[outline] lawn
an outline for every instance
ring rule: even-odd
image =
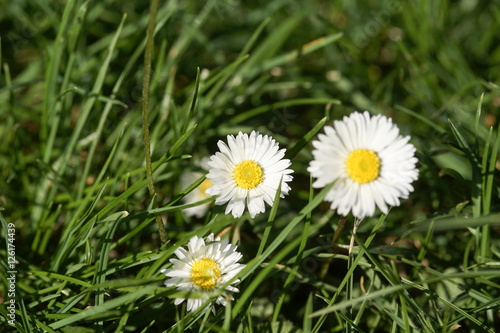
[[[500,8],[500,1],[400,0],[361,1],[293,0],[248,1],[226,0],[144,1],[23,0],[0,2],[0,241],[1,286],[0,327],[24,332],[499,332],[500,326]],[[341,151],[329,135],[365,111],[368,119],[390,122],[356,134],[372,149],[377,168],[367,185],[384,178],[399,189],[380,185],[378,192],[358,191],[359,197],[378,204],[374,212],[364,200],[359,213],[348,194],[332,198],[342,182],[331,174],[347,174],[357,187],[366,183],[355,180],[348,163],[338,162]],[[376,147],[380,140],[405,146],[409,155],[396,153],[388,157]],[[238,172],[226,171],[226,149],[232,152]],[[226,200],[229,185],[221,180],[230,179],[234,197]],[[379,139],[363,139],[375,130]],[[172,276],[187,271],[184,281]],[[395,140],[390,129],[400,129]]]

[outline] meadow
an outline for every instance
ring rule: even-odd
[[[30,332],[433,332],[498,332],[500,328],[500,30],[500,1],[457,0],[301,1],[173,0],[161,1],[23,0],[0,2],[0,245],[1,285],[0,327],[7,331]],[[366,109],[373,119],[390,119],[414,149],[412,169],[419,171],[398,202],[363,214],[333,208],[328,199],[338,180],[319,187],[313,161],[330,156],[316,151],[329,128]],[[214,170],[221,153],[232,139],[252,141],[253,130],[284,150],[280,163],[245,164],[246,170],[262,171],[256,183],[232,172],[238,187],[248,189],[267,184],[265,201],[249,198],[222,204],[224,168]],[[187,290],[172,276],[196,264],[201,273],[187,273]],[[191,266],[181,263],[195,251],[200,256]],[[280,167],[272,178],[266,171]],[[238,245],[224,252],[226,244]]]

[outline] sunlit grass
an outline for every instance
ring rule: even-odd
[[[6,245],[0,246],[2,272],[9,272],[8,224],[15,224],[15,328],[21,332],[142,332],[226,331],[237,332],[495,332],[500,324],[500,248],[500,191],[498,171],[500,90],[499,1],[482,2],[420,1],[381,1],[374,5],[345,1],[271,1],[248,4],[229,0],[207,1],[160,1],[155,24],[149,26],[151,58],[146,58],[150,4],[132,0],[125,3],[70,1],[8,2],[0,5],[0,220]],[[357,231],[351,257],[348,253],[354,220],[349,216],[337,242],[331,243],[341,218],[322,201],[328,189],[314,190],[307,167],[312,157],[312,142],[325,126],[356,110],[388,115],[417,149],[419,177],[409,198],[383,216],[380,212],[363,220]],[[183,172],[200,171],[198,161],[217,152],[217,141],[238,133],[255,131],[272,136],[286,152],[294,171],[290,194],[253,218],[246,212],[236,220],[210,198],[194,204],[184,204],[183,197],[204,182],[204,175],[185,189],[179,181]],[[215,315],[202,309],[186,314],[185,303],[174,307],[174,298],[197,297],[165,286],[161,269],[169,267],[176,248],[184,245],[193,235],[206,236],[212,232],[239,244],[246,268],[238,275],[240,291],[226,308],[217,305]],[[9,328],[9,273],[2,273],[0,325]],[[146,163],[142,109],[147,108],[151,164]],[[187,216],[182,210],[209,202],[208,214],[201,218]],[[166,233],[166,243],[161,239],[157,220]],[[143,71],[151,63],[151,73]]]

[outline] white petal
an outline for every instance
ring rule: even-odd
[[[402,137],[397,126],[393,124],[391,119],[381,115],[370,117],[369,113],[366,111],[362,113],[354,112],[344,117],[342,121],[334,121],[334,127],[325,126],[324,133],[317,136],[319,140],[311,142],[314,148],[312,152],[314,157],[307,169],[315,179],[313,183],[313,188],[321,188],[336,180],[335,184],[325,197],[325,201],[331,201],[331,209],[336,209],[339,214],[346,215],[350,213],[359,218],[373,215],[377,206],[383,213],[388,213],[388,205],[394,206],[400,204],[400,198],[405,199],[414,188],[410,184],[418,178],[418,171],[416,167],[418,160],[414,157],[415,147],[409,143],[409,137]],[[349,153],[358,149],[368,149],[374,151],[380,159],[380,168],[378,178],[368,183],[360,184],[350,178],[346,171],[345,162]]]
[[[282,179],[281,197],[289,193],[290,187],[287,183],[292,181],[293,177],[289,175],[294,171],[288,168],[292,163],[287,159],[283,159],[286,149],[279,149],[278,143],[269,136],[260,134],[254,130],[249,135],[240,131],[236,137],[227,135],[227,144],[221,141],[217,142],[220,152],[215,153],[208,164],[210,168],[207,177],[212,185],[205,191],[209,195],[216,196],[215,205],[227,204],[225,211],[226,215],[230,213],[236,218],[242,216],[246,206],[252,218],[257,214],[265,212],[265,203],[272,205],[280,179]],[[251,190],[253,194],[249,195],[249,190],[238,186],[234,180],[233,171],[235,166],[245,160],[252,160],[263,168],[263,181]]]

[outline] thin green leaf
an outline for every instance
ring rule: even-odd
[[[115,309],[129,302],[132,302],[148,294],[153,292],[158,287],[155,285],[151,285],[149,286],[145,286],[134,291],[118,297],[112,299],[98,306],[92,307],[85,310],[76,314],[70,315],[63,319],[57,321],[49,325],[49,327],[55,330],[59,329],[66,326],[79,322],[93,316],[104,313],[104,312]]]

